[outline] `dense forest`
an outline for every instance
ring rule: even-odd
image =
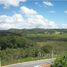
[[[23,30],[17,29],[11,29],[9,30],[0,30],[0,52],[1,64],[4,65],[18,62],[22,62],[31,60],[35,60],[45,58],[50,58],[52,57],[52,53],[53,51],[53,55],[54,57],[61,56],[64,54],[65,56],[67,52],[67,29],[21,29]]]

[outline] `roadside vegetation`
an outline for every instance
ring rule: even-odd
[[[67,52],[67,31],[66,29],[62,29],[58,30],[59,29],[55,30],[56,29],[52,30],[46,30],[40,29],[26,30],[15,30],[11,29],[11,30],[4,31],[0,31],[0,51],[1,49],[0,53],[1,63],[2,66],[5,65],[16,63],[28,61],[30,61],[42,59],[56,57],[62,56],[66,54]],[[65,62],[67,62],[66,60]]]
[[[67,56],[66,55],[62,57],[59,57],[57,58],[52,66],[53,67],[67,67]]]

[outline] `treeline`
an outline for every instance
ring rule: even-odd
[[[33,47],[34,46],[33,42],[28,39],[24,37],[16,36],[3,36],[1,37],[0,38],[0,46],[1,50],[8,48],[13,48],[11,49],[16,48],[24,48]]]
[[[30,30],[32,29],[28,30],[24,29],[23,30],[19,30],[15,29],[17,30],[12,29],[10,30],[0,31],[0,49],[2,50],[8,48],[25,48],[32,47],[36,45],[36,42],[40,42],[53,41],[65,41],[66,43],[67,39],[67,33],[65,33],[66,31],[66,29],[52,29],[54,30],[50,29],[52,30],[48,29],[47,30],[41,29],[34,29]],[[61,31],[61,32],[60,33],[60,31]],[[52,32],[52,33],[51,34],[51,32]],[[63,32],[63,33],[62,34],[62,32]]]
[[[20,33],[24,33],[22,34],[28,33],[30,34],[35,33],[36,34],[41,33],[39,34],[43,33],[47,33],[45,32],[49,33],[60,32],[62,34],[63,33],[67,33],[67,29],[40,29],[34,28],[36,29],[14,29],[4,30],[0,30],[0,34],[3,34],[1,35],[5,34],[4,35],[7,34],[11,33],[12,34],[13,33],[14,34],[18,33],[16,34]]]

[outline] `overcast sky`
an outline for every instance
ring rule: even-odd
[[[0,0],[0,30],[14,28],[20,29],[27,28],[25,29],[38,28],[42,28],[46,29],[49,28],[47,29],[60,28],[67,28],[67,0]]]

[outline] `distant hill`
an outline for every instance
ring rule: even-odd
[[[4,30],[0,30],[0,34],[13,33],[43,33],[48,32],[49,33],[58,32],[67,33],[67,29],[40,29],[36,28],[34,29],[14,29]]]

